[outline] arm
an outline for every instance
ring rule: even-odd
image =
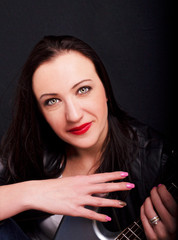
[[[117,207],[119,208],[124,206],[123,202],[116,200],[102,198],[95,195],[101,193],[106,193],[116,191],[123,191],[130,190],[135,186],[127,182],[113,183],[113,181],[126,178],[122,176],[121,172],[113,172],[109,173],[95,174],[87,176],[79,176],[56,179],[32,181],[24,182],[0,187],[0,220],[10,217],[18,213],[26,210],[33,209],[44,211],[53,214],[58,214],[75,216],[79,216],[87,218],[105,222],[109,220],[108,216],[96,212],[85,208],[85,206],[104,207]]]
[[[8,185],[0,186],[0,220],[2,220],[13,216],[30,208],[30,206],[28,206],[28,193],[30,197],[30,193],[32,186],[33,185],[29,182],[21,182],[23,183],[19,183]]]

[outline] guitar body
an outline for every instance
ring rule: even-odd
[[[71,239],[76,240],[82,239],[89,240],[98,240],[98,239],[94,233],[93,230],[92,226],[89,219],[83,219],[79,217],[76,217],[64,216],[61,223],[59,227],[56,235],[54,239],[55,240],[67,240]]]
[[[114,233],[110,232],[103,227],[102,223],[100,223],[84,218],[78,217],[64,216],[59,226],[55,236],[54,240],[70,240],[68,239],[77,240],[114,240],[118,235],[118,233]]]
[[[146,239],[143,229],[142,224],[140,219],[139,219],[135,221],[129,226],[125,229],[117,232],[111,232],[104,228],[103,224],[99,222],[90,220],[85,218],[78,217],[64,216],[56,232],[56,234],[53,240],[71,240],[69,239],[76,240],[137,240],[135,239],[140,240]],[[169,179],[168,177],[167,182],[163,183],[166,185],[167,189],[172,195],[176,201],[177,203],[178,201],[178,183],[176,174],[169,174]],[[177,167],[173,168],[176,172]],[[168,173],[169,172],[167,167],[166,169]]]

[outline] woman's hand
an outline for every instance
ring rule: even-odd
[[[78,216],[105,222],[111,220],[108,216],[96,212],[85,207],[85,206],[100,207],[116,207],[120,208],[126,205],[124,202],[118,200],[108,199],[99,196],[98,194],[109,193],[109,192],[130,190],[134,188],[134,184],[126,182],[113,183],[113,181],[125,178],[128,174],[124,172],[114,172],[110,173],[95,174],[86,176],[80,176],[70,177],[55,179],[31,182],[33,191],[32,196],[32,202],[28,203],[33,207],[32,208],[48,212],[54,214],[58,214],[74,216]]]
[[[176,239],[176,233],[178,225],[178,206],[174,199],[173,198],[164,185],[159,185],[158,187],[154,187],[151,191],[150,197],[147,198],[141,208],[141,218],[144,229],[147,239],[164,240],[175,239]],[[150,220],[154,218],[155,216],[159,216],[158,221],[156,219],[156,224],[150,222]]]

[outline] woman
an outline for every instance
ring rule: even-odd
[[[92,48],[82,41],[74,37],[68,36],[49,36],[43,38],[34,48],[23,69],[18,85],[13,118],[8,131],[1,144],[1,179],[0,196],[0,220],[4,220],[1,226],[3,234],[7,236],[7,228],[10,224],[15,225],[14,220],[18,223],[25,233],[32,239],[52,239],[62,215],[78,216],[104,222],[110,222],[106,228],[118,230],[118,223],[123,229],[138,217],[141,208],[141,218],[147,239],[163,239],[174,239],[176,228],[176,203],[164,186],[153,187],[163,180],[163,169],[170,158],[164,148],[163,141],[154,131],[130,118],[127,114],[118,107],[114,98],[108,76],[102,62]],[[84,206],[101,207],[104,211],[97,212]],[[159,217],[154,218],[158,213]]]

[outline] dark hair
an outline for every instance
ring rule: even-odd
[[[101,172],[121,170],[128,170],[129,163],[132,159],[132,153],[131,140],[134,133],[128,122],[129,118],[125,112],[118,106],[115,100],[108,75],[102,62],[94,50],[86,43],[72,36],[46,36],[33,49],[24,66],[18,83],[13,117],[11,124],[6,134],[3,139],[1,146],[1,158],[4,164],[6,163],[6,177],[9,183],[33,179],[42,179],[55,177],[59,175],[65,166],[65,160],[62,166],[60,160],[66,159],[65,150],[65,144],[62,140],[58,138],[45,120],[40,111],[32,89],[32,78],[35,71],[42,63],[46,62],[67,51],[78,51],[92,61],[95,67],[96,71],[104,86],[108,101],[108,111],[109,131],[103,149],[100,166],[96,172]]]

